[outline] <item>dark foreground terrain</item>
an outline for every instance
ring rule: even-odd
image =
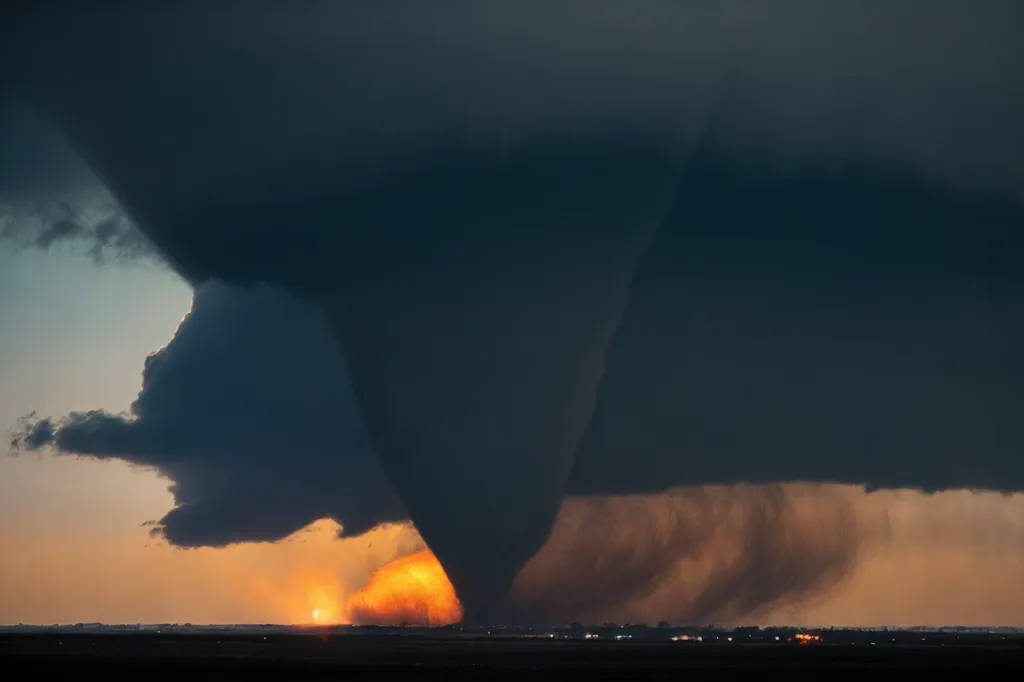
[[[1024,669],[1024,643],[1018,640],[972,641],[932,638],[927,643],[862,645],[837,642],[804,646],[781,644],[559,641],[497,639],[446,639],[403,636],[175,634],[81,634],[0,634],[0,675],[15,671],[17,679],[54,673],[67,679],[224,680],[500,680],[669,680],[687,676],[693,680],[752,679],[776,673],[808,679],[830,671],[855,673],[875,679],[907,679],[908,674],[1012,673],[1017,680]]]

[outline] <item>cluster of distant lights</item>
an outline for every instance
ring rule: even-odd
[[[796,633],[793,638],[787,639],[787,641],[797,640],[801,644],[805,644],[821,642],[822,638],[819,635],[806,633]],[[670,637],[671,641],[686,642],[704,642],[703,637],[698,635],[689,635],[683,634]],[[726,637],[727,642],[733,642],[733,636]],[[773,637],[778,642],[781,638],[778,636]]]
[[[614,635],[613,639],[617,641],[630,640],[634,637],[632,635],[628,635],[618,634],[619,635]],[[600,639],[600,635],[596,633],[584,633],[584,639],[589,640]],[[554,639],[554,634],[550,636]]]

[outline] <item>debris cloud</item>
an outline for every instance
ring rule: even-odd
[[[349,596],[346,602],[347,615],[353,624],[367,625],[412,626],[435,627],[456,623],[462,619],[463,611],[454,589],[439,561],[428,549],[393,560],[378,570],[371,576],[369,583]]]
[[[572,497],[565,500],[548,542],[517,577],[509,598],[510,619],[532,623],[597,622],[624,622],[727,623],[823,595],[839,585],[864,556],[884,546],[888,536],[888,518],[884,506],[859,504],[864,490],[855,487],[788,484],[767,486],[746,485],[675,489],[659,494]]]

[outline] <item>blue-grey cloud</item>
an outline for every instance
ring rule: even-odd
[[[63,454],[118,459],[155,469],[170,480],[176,506],[160,522],[160,530],[172,543],[183,546],[220,546],[237,542],[278,540],[318,518],[330,517],[342,524],[345,535],[358,534],[379,524],[408,517],[372,453],[327,322],[318,310],[283,291],[260,286],[252,291],[235,290],[213,281],[197,290],[191,309],[168,344],[146,358],[142,389],[127,415],[96,411],[73,413],[61,419],[28,417],[12,444],[17,449],[50,449]]]

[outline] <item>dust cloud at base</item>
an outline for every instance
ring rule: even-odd
[[[441,564],[429,550],[424,550],[392,561],[374,573],[368,584],[351,595],[346,602],[346,610],[349,620],[355,624],[428,626],[433,627],[457,623],[462,619],[463,611],[454,589]]]
[[[859,486],[788,484],[773,486],[730,486],[675,489],[661,494],[567,498],[547,543],[518,576],[509,599],[510,619],[526,622],[589,622],[846,625],[1024,624],[1024,590],[1013,576],[1024,570],[1024,496],[963,490],[930,494],[906,490],[866,491]]]
[[[547,544],[520,573],[510,596],[510,618],[525,622],[660,622],[708,623],[750,618],[777,604],[800,601],[838,586],[869,548],[878,546],[888,534],[886,510],[856,504],[856,489],[810,485],[740,486],[684,488],[646,495],[567,498]]]

